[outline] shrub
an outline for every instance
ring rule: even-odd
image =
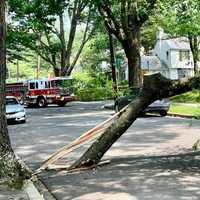
[[[75,93],[77,97],[77,100],[84,101],[94,101],[101,100],[112,99],[113,97],[112,81],[107,78],[103,73],[97,73],[97,75],[88,73],[89,72],[81,72],[83,73],[78,73],[74,75],[75,83]]]

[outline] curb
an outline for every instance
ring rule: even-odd
[[[191,119],[195,119],[199,120],[200,118],[200,116],[185,115],[184,114],[172,113],[168,112],[167,115],[167,116],[174,117],[178,117]],[[114,109],[114,105],[110,104],[105,105],[103,107],[104,109],[108,109],[113,110]]]
[[[24,181],[23,190],[28,196],[29,200],[57,200],[57,199],[42,182],[35,174],[32,178]]]
[[[36,180],[34,180],[34,184],[36,184],[34,186],[43,198],[42,200],[57,200],[57,199],[51,192],[45,184],[40,178],[36,176],[36,178],[35,176]],[[33,199],[36,200],[41,200],[39,199]]]
[[[34,185],[32,181],[30,180],[26,180],[23,187],[23,191],[27,194],[30,200],[46,200],[43,198],[43,194],[42,196]]]
[[[16,156],[18,160],[24,168],[28,170],[32,175],[32,177],[31,178],[24,181],[24,185],[23,185],[22,189],[27,195],[29,199],[30,200],[56,200],[58,199],[54,196],[53,195],[41,180],[36,176],[38,175],[34,175],[33,171],[29,168],[21,158],[17,155]]]
[[[199,121],[200,117],[198,116],[184,115],[183,114],[173,113],[167,113],[167,116],[176,117],[186,118],[191,119],[198,119]]]

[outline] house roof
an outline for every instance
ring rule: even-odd
[[[161,64],[161,63],[158,57],[156,56],[147,56],[143,55],[142,57],[141,55],[141,68],[144,70],[151,70],[155,71],[160,70]]]
[[[190,45],[188,39],[185,37],[181,37],[179,38],[167,39],[165,40],[168,45],[169,45],[170,49],[181,50],[190,50]]]

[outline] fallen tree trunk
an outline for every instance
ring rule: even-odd
[[[99,124],[93,128],[88,131],[84,133],[78,138],[69,144],[60,149],[43,162],[42,166],[38,169],[36,173],[44,169],[49,169],[53,167],[51,166],[54,166],[56,161],[61,158],[72,152],[74,150],[75,150],[86,143],[90,142],[90,141],[95,139],[99,137],[103,132],[111,123],[111,121],[115,118],[116,114],[105,121]],[[65,168],[67,168],[66,166]]]
[[[73,169],[77,168],[86,167],[97,164],[110,147],[119,139],[132,124],[146,107],[156,100],[169,97],[189,91],[195,88],[200,88],[200,77],[195,77],[188,80],[174,81],[169,80],[163,77],[161,74],[157,73],[157,74],[146,76],[145,75],[143,87],[139,96],[133,101],[128,105],[128,107],[121,112],[108,128],[105,129],[103,133],[89,148],[69,169]]]

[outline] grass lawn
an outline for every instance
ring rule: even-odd
[[[183,94],[172,97],[169,99],[173,102],[186,103],[200,103],[200,90],[195,90],[185,93],[183,93]]]
[[[194,116],[199,118],[200,116],[200,106],[191,105],[187,105],[172,103],[170,107],[170,108],[169,112],[172,113],[181,114],[185,115]]]

